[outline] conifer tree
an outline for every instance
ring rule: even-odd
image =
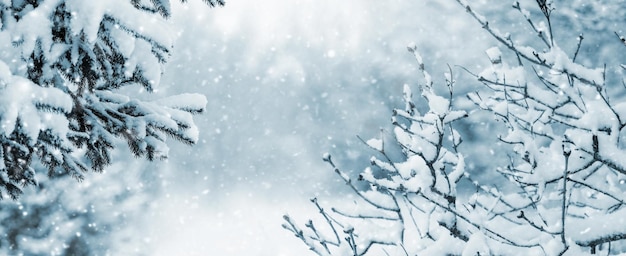
[[[48,175],[70,175],[80,180],[88,169],[98,172],[112,162],[111,153],[119,140],[125,141],[136,156],[151,160],[167,158],[168,153],[167,136],[187,144],[197,142],[198,132],[191,115],[204,112],[206,99],[200,94],[184,94],[153,101],[145,101],[124,93],[124,88],[137,87],[149,92],[155,91],[159,83],[163,65],[167,60],[172,48],[173,36],[168,30],[167,18],[171,15],[170,0],[119,0],[97,1],[69,0],[0,0],[0,43],[2,50],[0,56],[0,188],[14,200],[22,193],[21,186],[36,184],[34,160],[46,166]],[[224,5],[223,0],[205,0],[209,6]]]

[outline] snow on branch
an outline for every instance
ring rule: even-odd
[[[577,37],[576,50],[571,56],[559,47],[560,38],[554,37],[551,18],[558,10],[552,1],[536,1],[540,22],[517,1],[512,6],[538,36],[528,44],[546,47],[540,49],[519,45],[513,38],[516,33],[501,33],[464,0],[455,0],[499,45],[485,50],[491,65],[480,72],[465,71],[483,86],[467,96],[476,109],[468,112],[455,110],[453,92],[454,79],[451,72],[445,75],[450,94],[447,98],[436,94],[434,78],[426,71],[423,59],[413,44],[408,48],[415,58],[424,82],[419,88],[426,104],[414,104],[410,85],[403,89],[404,109],[394,109],[392,119],[394,137],[392,141],[376,138],[367,140],[359,138],[372,152],[370,166],[361,172],[356,181],[336,166],[328,154],[324,158],[359,198],[353,202],[333,207],[331,212],[323,211],[319,203],[315,204],[333,233],[322,235],[320,229],[309,220],[308,229],[299,229],[291,218],[285,227],[319,255],[554,255],[621,254],[626,252],[625,211],[626,150],[623,136],[626,125],[626,108],[623,91],[607,90],[618,87],[612,81],[625,79],[610,79],[607,67],[590,67],[575,62],[584,39],[581,34]],[[483,179],[471,176],[465,166],[476,164],[478,156],[472,153],[477,144],[461,145],[463,133],[456,130],[456,121],[482,117],[476,113],[488,113],[493,119],[486,121],[495,131],[482,137],[492,136],[500,142],[491,147],[509,159],[490,159],[480,171],[491,177],[504,177],[504,179]],[[401,156],[391,157],[388,145],[400,147]],[[334,227],[342,227],[346,233],[337,232]],[[615,33],[622,44],[625,38]],[[318,237],[336,237],[324,241]]]
[[[184,94],[150,102],[140,101],[133,95],[122,95],[117,89],[129,86],[141,86],[149,92],[158,87],[163,70],[163,63],[168,59],[175,36],[167,20],[171,13],[170,0],[147,1],[123,0],[97,1],[67,0],[43,0],[39,1],[11,1],[0,4],[3,9],[1,15],[0,43],[13,46],[0,58],[0,88],[3,92],[0,98],[0,129],[3,163],[0,173],[9,173],[0,185],[13,197],[20,193],[14,185],[36,183],[29,167],[37,157],[50,174],[57,171],[79,178],[89,169],[100,171],[111,162],[111,151],[124,139],[136,156],[144,156],[150,160],[167,158],[169,148],[166,140],[168,136],[187,144],[194,144],[198,139],[198,130],[191,115],[204,112],[207,99],[200,94]],[[224,1],[204,1],[210,6],[224,5]],[[75,152],[85,152],[82,156]]]
[[[314,202],[326,220],[331,229],[336,225],[344,227],[345,233],[335,232],[336,236],[344,235],[344,239],[336,239],[336,243],[332,244],[312,238],[317,237],[316,231],[310,228],[306,230],[298,229],[291,219],[287,219],[287,223],[284,227],[292,232],[319,255],[329,255],[344,251],[356,255],[364,255],[369,252],[383,250],[387,252],[398,250],[411,254],[418,252],[434,242],[434,237],[447,236],[466,239],[471,235],[465,231],[457,230],[457,222],[462,222],[470,218],[456,214],[457,200],[456,189],[457,183],[465,173],[463,156],[452,152],[445,139],[452,132],[459,134],[453,129],[443,129],[466,115],[463,111],[451,111],[450,100],[435,94],[428,73],[421,67],[427,85],[422,86],[422,94],[429,103],[429,111],[422,116],[414,109],[416,105],[411,101],[411,88],[405,85],[404,92],[407,109],[394,111],[395,141],[384,143],[383,139],[361,140],[381,156],[371,158],[372,167],[366,169],[359,175],[358,182],[364,182],[370,185],[371,190],[359,190],[350,178],[336,167],[329,155],[324,158],[361,199],[353,210],[345,210],[340,207],[335,208],[329,213],[322,210],[318,203]],[[385,145],[390,143],[399,145],[402,149],[405,160],[394,160],[385,152]],[[418,60],[418,65],[423,65],[415,48],[409,48]],[[448,252],[461,252],[462,248],[447,248]],[[430,202],[434,206],[427,206]]]

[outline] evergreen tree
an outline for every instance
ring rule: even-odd
[[[128,150],[113,148],[125,141],[135,156],[151,159],[161,159],[167,156],[166,136],[172,137],[188,144],[195,143],[197,132],[190,115],[204,111],[205,98],[201,95],[185,94],[155,101],[142,101],[129,94],[131,88],[153,91],[157,88],[163,65],[169,55],[174,37],[170,34],[167,19],[171,16],[170,1],[81,1],[46,0],[42,1],[0,1],[0,41],[4,42],[0,57],[0,102],[1,142],[0,181],[4,194],[14,198],[21,195],[21,185],[38,184],[16,201],[0,200],[0,255],[150,255],[150,237],[138,236],[136,230],[141,227],[159,186],[150,184],[156,174],[142,171],[143,161],[128,163],[111,160],[117,158],[127,159]],[[89,168],[107,175],[92,175],[80,184],[70,177],[81,178]],[[204,1],[210,6],[224,5],[223,1]]]
[[[12,198],[17,198],[22,192],[20,187],[36,184],[34,161],[40,162],[51,176],[70,175],[80,180],[89,169],[99,172],[112,162],[111,153],[120,138],[124,140],[137,157],[145,157],[150,160],[166,158],[168,153],[167,136],[188,144],[196,143],[198,132],[191,115],[203,112],[207,100],[199,94],[184,94],[154,101],[144,101],[122,92],[125,87],[138,86],[151,93],[159,84],[163,64],[169,56],[173,38],[166,21],[171,13],[170,0],[119,0],[97,1],[69,0],[0,0],[0,44],[3,48],[0,54],[0,187]],[[205,0],[209,6],[224,5],[223,0]]]
[[[21,196],[18,201],[8,200],[0,200],[0,234],[0,255],[151,255],[150,237],[137,232],[149,224],[142,221],[153,212],[150,207],[159,191],[158,183],[150,185],[150,180],[155,179],[155,173],[143,171],[144,163],[139,161],[131,163],[118,161],[106,168],[106,174],[87,174],[88,178],[78,184],[69,177],[49,177],[41,172],[37,174],[38,186]],[[114,154],[119,157],[117,150]]]

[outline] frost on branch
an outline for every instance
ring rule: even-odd
[[[202,95],[186,94],[152,102],[139,100],[118,91],[123,87],[138,86],[151,93],[159,85],[163,63],[168,59],[174,38],[172,33],[168,33],[169,25],[165,20],[171,15],[170,0],[148,1],[138,0],[83,1],[79,0],[38,0],[34,1],[0,1],[0,44],[6,46],[0,54],[0,145],[0,188],[13,199],[20,195],[22,186],[35,183],[32,165],[35,156],[48,170],[49,176],[58,171],[82,180],[84,172],[90,169],[100,171],[111,162],[111,152],[120,139],[125,140],[135,155],[153,160],[167,157],[168,149],[165,138],[170,137],[191,145],[197,141],[198,132],[191,115],[203,112],[207,101]],[[221,0],[206,1],[211,6],[224,4]]]
[[[419,88],[428,108],[421,115],[411,100],[411,90],[406,86],[404,92],[405,108],[393,111],[394,142],[384,141],[380,138],[364,141],[376,154],[370,159],[371,165],[355,180],[341,170],[327,157],[327,161],[359,198],[355,202],[328,209],[313,201],[323,218],[321,222],[310,221],[303,228],[290,218],[286,218],[285,228],[292,232],[318,255],[552,255],[619,254],[626,252],[625,207],[626,153],[624,138],[626,123],[626,108],[622,91],[615,93],[625,78],[609,79],[607,70],[619,70],[624,67],[588,67],[576,61],[583,40],[581,36],[565,39],[553,37],[551,18],[558,10],[552,1],[537,1],[534,14],[517,2],[512,6],[537,36],[527,45],[521,45],[513,33],[501,33],[465,1],[456,0],[482,28],[499,42],[498,46],[485,50],[491,66],[480,72],[467,71],[483,86],[467,96],[477,109],[490,113],[503,129],[501,133],[493,133],[502,143],[492,148],[507,155],[508,164],[500,165],[495,161],[482,172],[493,172],[507,179],[479,181],[465,171],[466,164],[474,161],[467,152],[472,149],[471,145],[461,145],[460,133],[453,128],[453,121],[466,117],[466,112],[455,111],[450,97],[443,97],[435,93],[433,79],[425,70],[423,60],[413,45],[409,49],[415,56],[426,83]],[[386,151],[385,145],[395,145],[402,147],[402,159],[393,159]],[[563,40],[577,40],[578,48],[571,51],[558,47]],[[447,73],[446,78],[452,96],[453,77]],[[369,185],[369,189],[359,190],[358,181]],[[617,33],[616,45],[623,44],[622,37]],[[458,194],[460,190],[473,192]]]
[[[505,123],[508,131],[498,137],[512,150],[510,165],[498,169],[532,202],[532,207],[520,208],[518,217],[545,237],[536,241],[547,255],[553,255],[547,248],[560,243],[558,253],[574,253],[578,250],[595,253],[601,250],[610,253],[622,253],[626,231],[608,228],[597,230],[597,220],[609,221],[626,217],[621,210],[624,204],[623,186],[618,182],[626,177],[626,166],[623,140],[626,110],[618,95],[611,95],[609,89],[620,85],[607,84],[607,67],[590,68],[577,63],[576,58],[583,38],[578,36],[578,48],[570,55],[560,48],[558,39],[552,40],[552,33],[538,35],[540,39],[551,38],[543,41],[543,48],[539,49],[527,46],[513,44],[513,39],[503,37],[494,29],[477,19],[485,29],[508,49],[508,53],[519,59],[515,66],[506,63],[495,64],[475,77],[489,89],[489,93],[475,93],[467,96],[479,107],[490,112]],[[535,22],[528,18],[528,12],[516,2],[513,7],[526,17],[531,27],[536,27]],[[542,11],[549,26],[551,11],[545,12],[542,6]]]
[[[384,148],[388,143],[381,138],[364,141],[376,154],[370,159],[371,165],[360,174],[358,181],[354,181],[345,173],[337,168],[329,156],[324,158],[334,169],[359,198],[355,205],[325,209],[314,198],[313,202],[324,219],[325,223],[315,223],[311,221],[303,228],[296,224],[291,218],[286,216],[284,227],[293,233],[319,255],[363,255],[369,252],[377,255],[382,250],[395,255],[403,251],[412,255],[417,253],[431,255],[462,252],[461,242],[455,242],[454,239],[468,240],[471,234],[459,228],[458,224],[462,222],[455,213],[463,210],[458,208],[456,187],[465,173],[463,155],[455,151],[461,141],[451,124],[466,116],[466,112],[451,110],[450,98],[439,97],[433,90],[430,75],[421,67],[426,83],[421,92],[429,107],[428,111],[423,115],[419,114],[413,101],[410,87],[405,84],[404,91],[406,105],[405,109],[395,109],[393,118],[395,141],[390,143],[399,145],[402,149],[403,159],[393,161]],[[357,189],[356,182],[364,182],[370,185],[370,189],[364,191]],[[414,48],[410,51],[419,56]]]

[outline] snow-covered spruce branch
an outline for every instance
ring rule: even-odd
[[[171,137],[188,144],[196,143],[198,132],[191,115],[204,111],[206,100],[203,95],[187,94],[150,102],[138,100],[131,95],[123,95],[118,89],[130,86],[140,86],[150,93],[159,85],[163,63],[168,59],[174,38],[173,34],[167,32],[167,19],[171,14],[170,0],[148,1],[122,0],[100,1],[58,0],[38,0],[34,1],[5,1],[0,4],[0,16],[2,23],[0,40],[3,45],[13,45],[13,50],[7,50],[0,60],[0,108],[2,108],[0,136],[0,187],[9,197],[16,198],[21,194],[21,186],[36,183],[31,165],[37,159],[48,168],[48,174],[63,173],[82,179],[84,172],[90,169],[100,171],[111,162],[111,152],[121,140],[126,141],[136,156],[144,156],[151,160],[165,158],[169,152],[165,137]],[[209,6],[223,5],[223,0],[206,0]]]

